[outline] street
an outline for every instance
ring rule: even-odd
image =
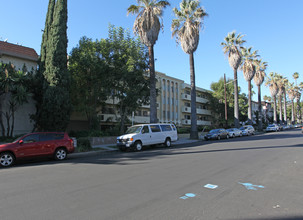
[[[298,220],[303,219],[303,146],[301,129],[284,131],[217,141],[202,141],[195,143],[167,148],[162,147],[150,149],[140,152],[117,152],[105,155],[100,153],[80,158],[71,158],[62,163],[54,161],[42,160],[31,162],[22,162],[9,169],[0,168],[0,206],[1,220],[153,220],[211,220],[215,219],[230,220]]]

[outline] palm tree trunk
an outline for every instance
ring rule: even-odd
[[[238,69],[234,68],[234,123],[236,128],[239,128],[239,112],[238,95],[238,87],[237,74],[237,70]]]
[[[190,138],[193,139],[198,139],[197,123],[196,110],[196,93],[195,78],[194,59],[193,52],[189,54],[190,62],[190,72],[191,90],[191,125]]]
[[[250,124],[251,126],[252,122],[252,109],[251,94],[251,80],[249,80],[248,83],[248,124]]]
[[[277,109],[276,96],[273,96],[274,102],[274,122],[276,125],[277,121]]]
[[[293,125],[295,121],[295,117],[294,110],[295,112],[294,106],[294,102],[292,99],[291,103],[292,101],[292,111],[291,122]]]
[[[284,123],[288,124],[287,123],[287,105],[286,92],[284,88]]]
[[[155,73],[154,56],[154,52],[153,45],[151,46],[149,46],[149,60],[150,78],[150,123],[156,123],[157,121],[157,108],[156,101],[157,97],[156,90],[156,80]]]
[[[258,113],[259,118],[257,119],[258,121],[258,130],[261,131],[263,130],[263,123],[262,125],[263,121],[262,120],[263,116],[262,112],[261,99],[261,87],[259,84],[258,89],[258,109],[259,115]]]
[[[279,98],[279,123],[282,123],[283,119],[282,112],[282,95],[280,95]]]

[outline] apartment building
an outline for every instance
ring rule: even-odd
[[[159,91],[157,99],[157,115],[159,123],[168,123],[166,122],[174,123],[178,126],[191,126],[191,104],[190,85],[185,83],[184,81],[167,75],[163,73],[156,72],[156,76],[157,82],[156,86]],[[210,95],[208,91],[204,89],[197,87],[196,89],[197,125],[211,125],[211,111],[209,110],[208,101],[207,97]],[[115,106],[115,100],[107,100],[106,102],[107,106],[103,109],[99,117],[101,120],[101,126],[108,125],[113,125],[116,121],[117,116]],[[131,116],[129,116],[129,120],[134,124],[143,123],[150,123],[150,109],[149,105],[144,105]]]
[[[270,102],[261,101],[263,102],[261,102],[262,114],[263,118],[267,121],[271,118],[273,117],[273,109]],[[258,110],[258,106],[259,106],[258,102],[252,101],[252,117],[255,124],[257,120],[257,118],[255,112],[259,111]]]
[[[17,70],[23,70],[23,66],[29,71],[37,69],[38,55],[34,49],[16,44],[9,43],[5,41],[0,41],[0,62],[5,63],[10,63],[14,65]],[[32,131],[33,127],[33,123],[30,119],[30,114],[34,114],[36,110],[34,101],[30,96],[28,102],[19,107],[15,113],[14,135],[19,134],[26,133]],[[1,111],[5,112],[9,111],[9,107],[8,98],[1,97],[2,101],[2,107]],[[4,123],[6,123],[5,119],[7,118],[3,117]]]

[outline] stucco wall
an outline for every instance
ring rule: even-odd
[[[30,97],[28,100],[28,102],[21,106],[17,108],[17,110],[15,113],[14,133],[12,134],[15,135],[22,134],[31,132],[33,129],[34,124],[31,122],[30,118],[30,114],[34,114],[36,110],[35,109],[35,104],[34,100]],[[8,105],[8,101],[10,97],[8,94],[6,97],[2,97],[3,103],[3,113],[7,112],[9,108]],[[7,128],[7,123],[6,117],[3,116],[3,121],[5,128],[6,130]],[[10,120],[10,123],[12,123],[12,120]],[[1,132],[1,127],[0,130]]]
[[[32,69],[36,70],[37,68],[37,63],[33,61],[26,60],[9,56],[5,55],[2,55],[0,58],[0,62],[7,63],[11,62],[15,66],[16,70],[22,70],[24,63],[26,66],[28,71],[31,71]]]

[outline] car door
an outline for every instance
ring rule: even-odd
[[[141,131],[141,136],[140,134],[141,138],[140,136],[141,141],[144,146],[146,145],[150,145],[152,144],[151,139],[151,132],[148,125],[144,125]]]
[[[55,141],[56,134],[54,133],[43,133],[41,134],[40,135],[40,153],[44,155],[51,154],[53,153],[56,147],[56,139]]]
[[[34,156],[39,154],[41,149],[40,150],[39,143],[39,134],[30,134],[19,140],[19,145],[17,148],[16,153],[18,157],[25,157]]]
[[[161,130],[159,125],[149,125],[151,132],[151,144],[157,144],[164,143],[164,140],[162,143],[162,137]]]

